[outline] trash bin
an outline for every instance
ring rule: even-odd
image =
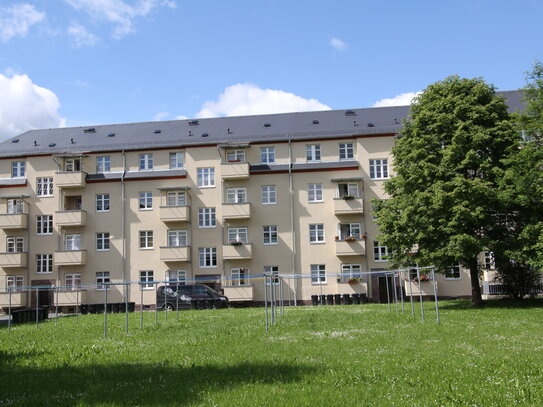
[[[128,311],[131,312],[135,312],[135,302],[129,302],[128,305]]]
[[[311,301],[313,306],[317,306],[319,304],[319,300],[318,295],[312,295],[311,297]]]
[[[330,305],[334,305],[334,296],[333,294],[329,294],[328,296],[327,294],[327,304]]]
[[[126,311],[126,305],[123,301],[123,303],[118,303],[118,312],[121,313],[125,313]]]
[[[325,305],[327,304],[326,299],[326,295],[321,295],[320,297],[321,305]]]
[[[343,294],[343,302],[346,306],[347,305],[351,304],[350,299],[350,294]]]
[[[368,302],[367,294],[365,293],[361,294],[360,295],[360,303],[363,304],[369,303]]]
[[[110,304],[107,305],[110,305],[111,312],[114,313],[118,313],[119,311],[119,303],[114,303]]]
[[[337,305],[341,305],[341,294],[336,294],[334,296],[336,306]]]
[[[360,304],[360,294],[356,293],[353,293],[351,296],[352,300],[352,303],[355,304]]]
[[[89,312],[89,305],[87,304],[81,304],[79,308],[80,313],[83,314],[88,314]]]

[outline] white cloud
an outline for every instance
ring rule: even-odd
[[[403,93],[391,98],[385,98],[381,99],[374,103],[373,107],[401,106],[410,105],[412,101],[412,99],[423,93],[420,91],[417,92],[409,92]]]
[[[78,23],[71,23],[67,30],[68,35],[72,37],[73,44],[76,48],[80,48],[86,46],[93,46],[98,42],[98,38],[93,34],[87,30],[84,26]]]
[[[118,39],[128,34],[135,32],[134,21],[136,18],[145,17],[155,9],[161,7],[176,8],[175,2],[171,0],[138,0],[133,6],[122,0],[64,0],[71,6],[86,13],[97,20],[102,20],[111,23],[115,25],[112,34],[113,38]]]
[[[0,99],[0,139],[5,139],[16,135],[31,129],[56,127],[65,126],[65,120],[59,115],[58,111],[60,104],[56,95],[50,90],[39,86],[33,83],[31,79],[26,75],[15,75],[10,77],[0,74],[0,93],[2,96]]]
[[[188,119],[188,117],[184,115],[178,115],[180,116],[176,116],[175,119],[178,120],[184,120]]]
[[[160,112],[156,113],[153,119],[153,121],[160,121],[164,119],[169,116],[170,116],[170,113],[168,112]]]
[[[323,104],[315,99],[307,99],[281,90],[265,89],[261,89],[254,85],[250,84],[236,84],[226,88],[216,101],[206,101],[202,106],[201,110],[197,113],[196,117],[206,117],[229,116],[262,114],[320,110],[330,110],[329,106]]]
[[[14,37],[19,36],[23,37],[26,36],[31,26],[45,20],[46,14],[35,9],[34,5],[23,3],[21,4],[15,4],[10,7],[0,8],[0,40],[5,43]]]
[[[339,39],[334,37],[330,39],[329,44],[330,45],[335,49],[340,52],[345,50],[348,48],[348,44]]]

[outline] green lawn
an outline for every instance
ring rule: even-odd
[[[108,315],[109,339],[103,339],[103,316],[91,315],[41,323],[38,328],[32,324],[13,327],[9,335],[6,327],[0,328],[0,406],[172,406],[176,405],[205,406],[479,406],[543,405],[543,302],[529,302],[522,308],[510,303],[495,303],[481,310],[470,310],[466,301],[450,301],[441,304],[442,324],[436,325],[432,303],[427,303],[426,322],[411,318],[409,303],[404,314],[389,313],[387,305],[363,305],[286,308],[284,317],[265,334],[263,309],[236,309],[181,312],[177,320],[175,312],[159,314],[158,326],[153,312],[145,313],[144,329],[139,328],[139,313],[130,315],[130,334],[124,333],[124,314]]]

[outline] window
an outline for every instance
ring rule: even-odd
[[[361,235],[361,227],[360,223],[340,223],[339,226],[339,240],[343,240],[347,238],[351,238],[360,239]]]
[[[212,167],[208,167],[210,168],[198,168],[197,171],[197,179],[198,187],[203,188],[210,187],[214,187],[215,185],[214,168]]]
[[[370,162],[370,178],[375,180],[384,179],[389,179],[388,170],[388,159],[371,159]]]
[[[484,251],[484,266],[486,270],[493,270],[496,268],[495,265],[495,258],[494,253],[490,251],[486,251],[485,253]]]
[[[460,269],[460,265],[458,264],[450,267],[451,268],[446,269],[444,273],[445,279],[450,280],[457,280],[461,278]]]
[[[77,172],[81,171],[82,167],[82,163],[81,158],[69,158],[64,160],[64,171],[67,172]]]
[[[81,234],[69,234],[65,235],[65,245],[64,249],[67,251],[77,251],[81,250]]]
[[[73,291],[78,290],[81,286],[81,274],[66,274],[64,283],[66,291]]]
[[[228,162],[245,162],[245,150],[241,149],[239,150],[233,150],[227,151],[226,156],[227,163]]]
[[[53,265],[53,255],[51,254],[37,254],[36,257],[36,272],[39,273],[52,273]]]
[[[381,246],[378,240],[373,242],[374,248],[374,259],[376,262],[380,262],[387,261],[388,251],[388,250],[387,246]]]
[[[268,245],[277,244],[278,242],[277,226],[275,225],[268,225],[263,227],[263,241],[265,245]]]
[[[187,246],[187,231],[185,230],[168,230],[167,235],[168,243],[168,247],[182,247]]]
[[[148,231],[140,231],[139,233],[140,245],[140,249],[152,249],[153,247],[153,231],[146,230]]]
[[[96,171],[97,173],[101,173],[110,172],[111,168],[110,161],[110,156],[97,156],[96,159]]]
[[[322,184],[308,184],[308,201],[311,202],[323,202],[323,197]]]
[[[228,228],[228,241],[231,245],[233,243],[240,242],[246,245],[248,242],[248,231],[247,227],[236,227],[232,228]]]
[[[153,168],[153,155],[154,154],[150,153],[139,154],[139,170],[152,170]]]
[[[41,215],[37,216],[37,223],[36,221],[37,229],[37,235],[51,235],[53,232],[53,216],[51,215]]]
[[[321,159],[320,145],[316,144],[317,145],[306,145],[306,160],[309,162],[313,162],[320,161]]]
[[[186,270],[167,270],[166,276],[166,280],[169,282],[184,285],[186,284],[187,274]]]
[[[110,195],[108,194],[97,194],[96,197],[96,211],[99,212],[108,212],[110,209]]]
[[[359,195],[358,183],[338,183],[337,188],[338,198],[343,198],[341,199],[350,198],[357,198]]]
[[[167,193],[167,206],[185,206],[186,202],[185,191],[171,191]]]
[[[277,202],[276,186],[274,185],[266,185],[261,187],[261,203],[265,205],[272,204],[276,204]]]
[[[324,264],[313,264],[309,267],[311,267],[311,280],[312,284],[326,284],[326,268]]]
[[[266,164],[271,163],[275,163],[275,147],[261,147],[260,150],[261,163]]]
[[[207,268],[216,267],[217,265],[217,253],[216,248],[199,248],[199,264],[201,268]]]
[[[25,207],[24,202],[22,199],[8,199],[7,202],[7,213],[10,214],[17,214],[24,213],[24,212]]]
[[[106,271],[102,272],[96,272],[96,285],[97,283],[96,289],[99,290],[105,290],[110,282],[110,272]]]
[[[342,264],[341,266],[340,277],[340,281],[343,282],[348,282],[350,279],[359,278],[361,277],[361,265],[359,264]]]
[[[142,270],[144,271],[140,271],[140,285],[141,289],[145,290],[146,289],[153,289],[154,287],[153,280],[154,282],[153,271],[151,270]]]
[[[151,210],[153,206],[152,201],[152,192],[140,192],[139,195],[139,209],[142,210]]]
[[[199,228],[211,228],[216,226],[216,212],[215,208],[199,208],[198,211],[198,224]]]
[[[96,250],[99,251],[106,251],[110,250],[110,233],[108,232],[98,232],[100,233],[96,233]]]
[[[20,253],[24,252],[24,238],[22,237],[7,237],[6,241],[7,245],[7,252],[10,253]]]
[[[172,169],[180,169],[184,168],[184,153],[182,152],[171,152],[169,155],[169,168]]]
[[[339,159],[342,160],[347,160],[354,159],[354,144],[352,143],[340,143],[339,146]]]
[[[37,196],[45,197],[48,196],[53,196],[53,178],[51,177],[46,177],[42,178],[37,178]]]
[[[310,226],[309,224],[309,229],[310,243],[325,243],[324,226],[323,224],[311,224]]]
[[[279,283],[279,277],[277,276],[279,272],[279,267],[277,266],[264,266],[264,274],[270,275],[274,276],[272,278],[272,284],[274,285],[278,285]],[[270,286],[270,282],[269,279],[266,279],[266,284]]]
[[[232,268],[231,271],[231,284],[234,286],[242,286],[247,284],[246,278],[248,277],[248,270],[244,268]]]
[[[226,193],[226,202],[229,203],[245,203],[246,201],[246,188],[227,188]]]
[[[11,163],[12,165],[12,178],[24,178],[25,176],[25,161],[16,161]]]
[[[14,291],[21,291],[23,286],[24,281],[24,277],[21,275],[12,275],[10,276],[6,276],[6,288],[11,288],[13,292]]]

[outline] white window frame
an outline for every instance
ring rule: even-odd
[[[111,249],[110,238],[111,240],[110,233],[108,232],[97,232],[96,235],[96,251],[110,251]]]
[[[337,198],[343,199],[346,196],[351,196],[355,198],[359,198],[359,184],[357,183],[351,183],[343,182],[337,184],[336,193],[337,191]]]
[[[14,161],[12,162],[11,163],[11,177],[14,178],[24,178],[25,176],[25,169],[26,165],[25,161]]]
[[[351,143],[347,142],[345,143],[339,143],[339,157],[340,161],[343,160],[353,160],[354,158],[354,143]]]
[[[277,225],[264,225],[263,228],[263,244],[266,245],[277,245],[278,243],[278,230]]]
[[[246,203],[247,201],[247,189],[244,187],[240,188],[227,188],[226,191],[226,203],[231,204],[235,204]]]
[[[185,164],[185,153],[183,152],[170,152],[169,155],[169,168],[172,169],[183,169]]]
[[[244,244],[248,244],[248,228],[246,227],[229,227],[227,231],[228,239],[228,243],[231,244],[234,242],[240,242]]]
[[[360,278],[362,274],[361,275],[362,271],[361,264],[341,264],[340,273],[340,281],[345,283],[346,282],[353,278]]]
[[[226,153],[226,162],[231,163],[235,163],[240,162],[242,163],[246,161],[246,157],[245,150],[243,149],[239,149],[235,150],[228,150]]]
[[[64,274],[64,289],[67,291],[76,291],[80,289],[82,284],[82,275],[78,273],[72,273],[68,274]]]
[[[447,280],[461,280],[461,265],[459,264],[455,264],[457,265],[453,265],[449,268],[444,271],[444,279]],[[458,276],[453,276],[456,275]]]
[[[216,208],[198,208],[198,228],[216,228]]]
[[[217,249],[214,247],[207,247],[205,248],[199,248],[199,268],[217,268]]]
[[[36,254],[36,273],[39,274],[51,274],[53,270],[53,255],[51,254]]]
[[[17,198],[15,199],[7,199],[6,206],[7,204],[6,213],[9,214],[20,214],[25,213],[25,203],[23,199],[19,199]]]
[[[51,215],[37,215],[36,218],[36,234],[41,236],[46,235],[52,235],[53,233],[53,216]]]
[[[271,284],[270,283],[270,279],[266,278],[266,285],[274,285],[279,285],[279,276],[278,278],[279,271],[279,267],[275,265],[271,265],[273,266],[264,266],[264,273],[268,275],[277,275],[277,277],[272,277],[271,282]]]
[[[262,164],[266,164],[275,163],[275,147],[273,146],[269,146],[267,147],[261,147],[260,150],[260,161]]]
[[[107,287],[106,283],[107,284],[111,282],[110,277],[110,272],[108,271],[103,271],[99,272],[96,272],[96,290],[99,291],[105,291]]]
[[[215,167],[202,167],[197,169],[197,184],[198,188],[211,188],[215,187]]]
[[[374,180],[378,180],[389,179],[389,174],[388,159],[369,159],[370,171],[370,179]]]
[[[321,160],[321,148],[320,144],[309,144],[307,145],[306,146],[306,162],[320,162]]]
[[[154,234],[153,230],[140,230],[139,233],[139,249],[142,250],[150,250],[154,248]]]
[[[42,197],[52,197],[53,195],[53,177],[40,177],[38,178],[37,179],[37,187],[36,192],[37,196]]]
[[[143,154],[139,154],[139,170],[142,171],[148,171],[153,170],[154,165],[153,158],[153,154],[151,153],[141,153]]]
[[[142,211],[148,211],[153,209],[153,196],[152,192],[140,192],[139,195],[139,210]]]
[[[187,281],[187,271],[185,270],[169,269],[170,270],[166,270],[166,281],[180,285],[186,285]]]
[[[231,285],[234,286],[243,286],[248,285],[248,283],[247,279],[249,275],[249,271],[248,268],[244,267],[239,267],[235,268],[231,268]]]
[[[71,234],[65,234],[64,239],[64,250],[67,251],[78,251],[82,250],[82,245],[81,238],[82,240],[82,235],[78,233],[75,233]]]
[[[273,205],[277,204],[277,190],[276,185],[265,185],[261,186],[261,204],[264,205]]]
[[[99,173],[107,173],[111,171],[111,157],[109,156],[97,156],[96,159],[96,172]]]
[[[18,237],[10,236],[6,238],[6,252],[9,253],[23,253],[25,248],[24,237]]]
[[[349,237],[353,237],[357,239],[361,239],[362,234],[361,229],[361,223],[355,222],[343,222],[338,224],[338,235],[340,240],[343,240]],[[344,233],[344,228],[346,230]]]
[[[374,240],[373,242],[374,248],[374,261],[377,262],[385,262],[389,261],[385,258],[389,255],[389,251],[387,246],[381,246],[379,242],[379,241]]]
[[[185,191],[168,191],[166,195],[166,206],[171,207],[181,207],[186,206],[186,195]]]
[[[108,193],[104,193],[102,194],[97,194],[96,197],[96,202],[95,209],[96,207],[96,212],[109,212],[110,210],[110,194]]]
[[[182,229],[180,230],[176,229],[174,230],[168,230],[167,233],[167,246],[170,247],[186,247],[188,244],[188,234],[187,230]]]
[[[311,284],[314,285],[323,285],[327,284],[326,265],[324,264],[311,264],[310,266],[311,280]]]
[[[308,202],[311,203],[323,202],[324,201],[323,196],[323,187],[322,183],[310,183],[312,184],[308,184]]]
[[[154,280],[154,271],[152,270],[140,270],[139,275],[139,280],[140,290],[151,290],[154,288],[154,284],[152,283]]]
[[[309,227],[309,238],[310,244],[320,244],[325,243],[325,239],[324,224],[310,224]]]
[[[494,270],[496,269],[495,262],[495,257],[493,252],[489,251],[485,251],[483,254],[483,258],[485,270]]]
[[[66,158],[64,161],[64,172],[81,172],[82,170],[82,160],[81,158],[77,158],[73,157],[75,158]]]
[[[22,291],[22,287],[24,286],[24,276],[22,275],[7,275],[6,278],[6,289],[12,288],[11,289],[12,292]]]

